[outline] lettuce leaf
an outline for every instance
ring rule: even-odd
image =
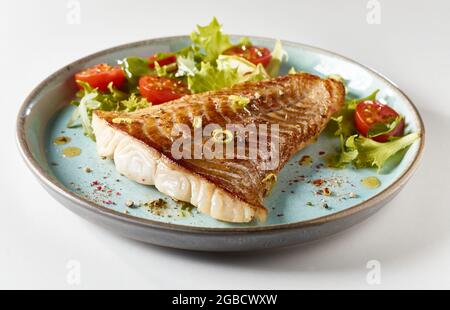
[[[217,60],[217,66],[219,70],[223,70],[236,69],[238,74],[238,83],[250,81],[258,81],[271,78],[265,69],[261,64],[256,65],[243,58],[238,56],[220,55]]]
[[[152,70],[150,69],[148,60],[140,57],[128,57],[118,62],[125,74],[127,79],[130,90],[134,90],[137,87],[140,76],[148,75],[152,74]]]
[[[249,81],[258,81],[270,78],[271,76],[262,65],[256,65],[241,57],[221,54],[232,45],[229,36],[222,33],[221,26],[215,17],[208,26],[197,26],[197,29],[191,35],[192,45],[177,52],[177,60],[178,70],[174,77],[186,78],[189,89],[194,93],[216,90]],[[277,66],[277,59],[281,62],[285,54],[281,46],[281,42],[277,41],[275,46],[272,64],[272,70],[274,74],[278,72],[279,68],[279,63]],[[239,44],[251,45],[249,38],[242,38]]]
[[[177,77],[189,76],[193,76],[198,73],[197,63],[196,62],[193,54],[189,54],[185,56],[181,55],[177,57],[177,62],[178,70],[175,75]]]
[[[120,101],[120,106],[119,110],[129,112],[133,112],[133,111],[149,107],[151,104],[143,97],[138,96],[135,94],[131,94],[129,98]]]
[[[150,103],[144,98],[140,97],[135,94],[130,95],[113,87],[112,81],[108,86],[108,91],[104,92],[100,92],[97,88],[92,88],[89,84],[81,81],[76,82],[83,88],[76,94],[80,101],[73,101],[72,104],[77,106],[67,124],[67,127],[71,128],[76,127],[81,125],[85,135],[95,140],[91,123],[93,111],[97,110],[108,111],[127,111],[129,112],[150,106]]]
[[[286,61],[288,60],[288,56],[287,52],[283,49],[282,44],[280,40],[276,40],[274,48],[272,52],[272,57],[267,69],[268,74],[272,77],[274,77],[278,76],[281,65],[284,60]]]
[[[354,112],[357,104],[362,101],[371,100],[375,100],[379,90],[375,91],[366,97],[357,99],[347,99],[343,108],[332,117],[335,127],[334,135],[339,136],[340,142],[340,150],[338,154],[330,159],[330,165],[337,168],[342,168],[352,163],[358,168],[366,168],[375,167],[380,171],[389,159],[403,150],[413,143],[419,137],[419,133],[412,133],[388,142],[380,143],[366,137],[359,135],[354,125]],[[388,124],[389,127],[396,126],[401,119],[393,122],[393,124]],[[376,129],[377,133],[383,134],[385,128]]]
[[[376,97],[378,93],[380,90],[378,89],[374,91],[374,92],[363,98],[359,98],[347,100],[346,102],[346,106],[350,109],[355,110],[357,104],[363,101],[371,101],[376,100]]]
[[[337,130],[333,133],[337,136],[343,136],[344,140],[345,140],[350,136],[357,132],[353,120],[354,116],[354,112],[357,104],[362,101],[371,100],[375,100],[377,93],[380,91],[377,89],[372,93],[364,98],[348,99],[345,103],[343,107],[336,113],[335,113],[331,119],[337,124]]]
[[[158,77],[163,77],[174,78],[175,76],[174,70],[178,69],[177,68],[177,63],[167,64],[169,65],[160,66],[158,62],[155,62],[155,69],[154,71]]]
[[[332,161],[332,166],[336,168],[343,168],[354,161],[358,156],[358,150],[354,149],[350,150],[347,150],[341,151],[338,155],[331,159]]]
[[[88,94],[82,98],[78,107],[79,112],[79,116],[84,132],[85,135],[93,139],[94,138],[93,131],[91,125],[91,121],[92,111],[99,108],[101,105],[100,101],[95,100],[97,96],[97,94],[93,93],[89,93],[91,94]]]
[[[361,135],[350,136],[346,142],[346,146],[354,152],[356,151],[357,155],[354,159],[354,163],[357,168],[372,167],[377,167],[379,171],[385,164],[387,160],[400,151],[408,147],[420,137],[419,133],[411,133],[395,140],[381,143],[365,137]]]
[[[177,58],[181,56],[184,57],[191,58],[195,61],[194,62],[199,64],[200,63],[205,60],[205,55],[201,52],[200,47],[199,47],[195,45],[191,45],[181,49],[174,53],[176,54]]]
[[[401,116],[397,116],[392,122],[388,123],[377,123],[370,127],[368,131],[368,137],[371,138],[379,136],[390,132],[394,130],[400,123],[403,119],[403,117]]]
[[[301,71],[297,71],[294,67],[291,67],[288,72],[289,75],[296,74],[300,72]]]
[[[196,69],[192,62],[184,61],[183,65],[187,67],[181,70],[187,76],[188,86],[192,93],[197,93],[221,89],[221,88],[230,87],[236,84],[251,81],[258,81],[270,78],[270,77],[262,65],[255,65],[240,57],[234,56],[225,56],[221,55],[217,60],[217,66],[207,62],[202,62],[200,70]]]
[[[222,88],[229,87],[239,82],[239,77],[237,69],[229,68],[220,70],[216,67],[204,61],[201,65],[201,69],[193,76],[188,76],[187,80],[189,89],[194,93],[199,93],[213,90],[217,90]]]
[[[205,61],[210,62],[214,62],[221,53],[227,49],[232,46],[229,36],[222,33],[221,26],[215,17],[214,17],[210,24],[206,26],[197,25],[197,30],[191,33],[191,39],[194,45],[204,50],[206,54]]]
[[[267,79],[270,79],[270,77],[266,70],[262,64],[258,64],[253,71],[245,75],[241,76],[240,77],[240,84],[241,82],[254,81],[259,81]]]
[[[220,55],[217,60],[217,66],[219,70],[226,70],[230,68],[235,69],[237,69],[238,74],[243,76],[244,75],[250,73],[254,71],[256,67],[256,65],[243,58],[238,56],[226,55]]]
[[[251,41],[248,37],[242,37],[240,40],[238,45],[243,46],[251,46],[253,45]]]

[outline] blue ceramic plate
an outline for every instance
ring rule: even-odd
[[[77,61],[60,70],[41,83],[26,100],[19,113],[17,132],[20,149],[27,163],[52,195],[70,209],[86,218],[132,238],[156,244],[184,249],[222,251],[238,251],[260,249],[296,244],[332,234],[364,219],[377,210],[398,192],[414,171],[423,148],[424,130],[422,121],[414,105],[393,83],[372,70],[346,58],[324,50],[292,42],[282,42],[289,55],[289,62],[282,67],[282,75],[291,67],[321,76],[339,74],[347,81],[348,91],[356,97],[362,97],[379,88],[378,100],[386,102],[405,117],[408,131],[422,133],[421,139],[415,142],[407,151],[402,161],[379,175],[374,169],[334,169],[326,167],[326,157],[336,151],[338,140],[324,132],[316,142],[303,150],[290,160],[279,176],[277,184],[265,203],[270,213],[266,223],[233,224],[221,222],[195,211],[180,210],[180,206],[153,187],[136,184],[116,172],[112,161],[98,159],[94,142],[84,136],[81,128],[69,129],[65,126],[73,110],[68,104],[76,91],[72,76],[83,68],[102,62],[114,63],[118,59],[129,56],[146,56],[159,51],[174,51],[189,44],[189,38],[184,36],[158,39],[128,44],[100,52]],[[154,214],[143,207],[131,209],[126,207],[126,201],[143,202],[152,200],[163,197],[168,203],[169,207],[159,214]],[[366,188],[360,181],[371,176],[376,176],[382,184],[376,188]],[[81,148],[81,155],[74,157],[63,157],[63,150],[67,147]],[[251,38],[255,44],[272,48],[275,40],[262,38]],[[54,139],[62,135],[70,137],[70,143],[63,145],[54,144]],[[318,194],[325,186],[332,192],[329,196]],[[302,158],[306,159],[303,165],[298,164]],[[86,166],[92,171],[86,173]]]

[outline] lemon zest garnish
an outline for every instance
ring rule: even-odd
[[[230,95],[228,98],[233,108],[237,109],[238,108],[245,108],[248,104],[250,101],[250,99],[249,98],[244,96]]]
[[[130,118],[123,118],[120,117],[112,119],[112,122],[116,124],[120,124],[125,123],[130,124],[134,122],[134,120]]]
[[[224,129],[226,130],[220,129],[215,129],[214,131],[213,129],[212,136],[213,140],[217,143],[222,143],[226,144],[232,141],[233,139],[233,134],[230,130]]]
[[[196,128],[201,128],[202,126],[202,117],[200,116],[195,116],[193,119],[193,127]]]

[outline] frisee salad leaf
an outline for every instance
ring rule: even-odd
[[[256,65],[252,63],[241,57],[236,56],[220,55],[217,60],[217,66],[219,70],[226,70],[235,69],[237,70],[238,78],[237,83],[241,83],[249,81],[258,81],[271,78],[265,69],[261,64]]]
[[[332,117],[332,120],[337,127],[333,134],[340,137],[340,151],[334,157],[330,158],[330,165],[337,168],[343,168],[349,164],[353,164],[358,168],[366,168],[375,167],[380,171],[389,159],[412,144],[412,143],[419,138],[419,133],[412,133],[402,137],[386,142],[381,143],[365,137],[359,134],[355,128],[353,119],[356,106],[360,102],[370,100],[376,100],[376,96],[379,91],[378,89],[366,97],[358,99],[348,99],[342,109]],[[399,117],[391,123],[386,125],[382,128],[378,126],[372,130],[372,134],[379,135],[386,133],[395,128],[403,118]]]
[[[365,137],[361,135],[356,135],[349,137],[346,143],[346,146],[353,151],[357,151],[357,155],[354,160],[354,163],[357,168],[372,167],[377,167],[379,172],[382,167],[383,167],[387,160],[400,151],[409,146],[420,137],[419,133],[411,133],[400,138],[387,142],[381,143]]]
[[[272,52],[272,57],[268,66],[267,69],[268,74],[272,77],[276,77],[279,73],[280,68],[283,61],[287,61],[288,60],[288,56],[287,52],[283,49],[282,44],[280,40],[276,40],[274,48]]]
[[[183,78],[188,77],[188,86],[191,91],[195,93],[219,89],[218,87],[228,87],[238,83],[249,81],[257,81],[272,77],[277,76],[282,62],[287,59],[287,53],[283,48],[280,40],[277,40],[274,47],[271,60],[266,70],[262,65],[256,66],[243,58],[235,56],[229,56],[221,55],[225,50],[232,46],[229,36],[222,32],[220,23],[214,17],[211,22],[205,26],[197,25],[196,30],[191,33],[191,37],[192,45],[186,47],[181,49],[175,53],[177,57],[177,63],[166,66],[160,66],[156,60],[154,70],[149,67],[149,61],[141,57],[128,57],[118,61],[125,74],[128,82],[128,90],[136,93],[138,84],[139,78],[145,75],[155,75],[161,77],[168,77]],[[238,44],[251,46],[252,44],[249,38],[243,37]],[[157,53],[157,59],[166,57],[168,52]],[[215,77],[220,79],[216,82],[212,81]],[[208,72],[212,74],[210,77],[207,76]],[[175,73],[171,72],[178,67]],[[237,68],[237,77],[235,72]]]
[[[139,57],[128,57],[118,62],[126,76],[130,89],[132,90],[137,87],[138,81],[141,76],[148,75],[152,74],[152,70],[150,69],[148,61],[146,59]]]
[[[195,69],[192,67],[187,70],[183,69],[188,77],[187,80],[189,89],[194,93],[199,93],[214,90],[218,90],[226,87],[230,87],[236,84],[251,81],[258,81],[271,78],[261,64],[255,65],[240,57],[234,56],[220,56],[217,60],[217,64],[215,65],[202,61],[200,70]]]
[[[289,75],[296,74],[299,72],[300,71],[298,71],[293,67],[291,67],[288,72]]]
[[[236,69],[237,69],[238,74],[242,76],[249,73],[253,72],[256,68],[256,65],[247,60],[243,58],[238,56],[224,55],[220,55],[217,60],[217,66],[219,70]]]
[[[132,93],[129,98],[128,98],[124,100],[120,101],[120,110],[122,111],[131,112],[151,106],[151,102],[150,104],[144,97],[138,96],[136,94]]]
[[[83,88],[76,94],[80,101],[72,101],[72,104],[77,107],[72,114],[72,115],[68,122],[67,127],[71,128],[76,127],[81,125],[85,135],[93,139],[95,139],[91,123],[93,111],[97,110],[108,111],[123,111],[130,112],[147,107],[151,105],[146,99],[133,93],[130,95],[115,88],[111,82],[108,86],[108,91],[104,92],[100,92],[97,88],[92,88],[89,84],[81,81],[76,82]]]
[[[206,55],[206,61],[210,62],[214,62],[220,54],[230,47],[233,46],[228,35],[222,33],[221,26],[215,17],[214,17],[210,24],[206,26],[197,25],[197,30],[191,33],[191,39],[193,44],[203,49]]]
[[[171,78],[175,77],[175,74],[173,73],[176,69],[177,67],[177,63],[173,63],[168,65],[160,66],[158,62],[155,62],[155,71],[157,76],[160,77],[166,77]]]
[[[356,129],[354,125],[353,117],[356,106],[359,102],[370,100],[375,100],[377,93],[380,91],[377,88],[373,93],[363,98],[357,99],[347,99],[343,107],[337,113],[333,115],[332,120],[337,124],[337,130],[333,133],[337,136],[343,135],[344,140],[350,136],[356,133]]]
[[[221,70],[209,63],[203,62],[201,65],[201,69],[193,76],[188,76],[187,80],[189,89],[194,93],[199,93],[213,90],[217,90],[223,88],[231,86],[237,83],[239,79],[237,69],[229,68]]]
[[[177,53],[178,57],[177,61],[178,67],[175,77],[187,77],[188,87],[194,93],[209,91],[232,86],[235,84],[251,81],[260,81],[278,75],[279,70],[282,62],[287,59],[287,53],[282,47],[281,41],[277,40],[272,54],[272,58],[267,70],[260,64],[256,65],[241,57],[221,54],[232,45],[229,36],[222,33],[221,26],[215,17],[208,26],[197,26],[197,30],[191,34],[192,46]],[[249,39],[245,37],[238,43],[241,45],[252,45]]]
[[[372,101],[376,100],[376,97],[380,90],[378,89],[374,91],[374,92],[363,98],[359,98],[347,100],[346,105],[348,108],[353,110],[355,109],[357,104],[364,101]]]
[[[401,116],[397,116],[392,122],[388,123],[378,123],[369,128],[368,133],[368,137],[371,138],[379,136],[390,132],[396,128],[400,123],[403,119],[403,117]]]
[[[199,71],[197,67],[196,62],[194,59],[194,55],[193,54],[189,54],[185,56],[181,55],[177,57],[177,62],[178,70],[175,75],[177,77],[189,76],[193,76],[199,72],[197,71]]]

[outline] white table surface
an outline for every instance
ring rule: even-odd
[[[82,7],[80,24],[67,24],[68,5],[71,1],[58,0],[24,1],[13,0],[0,3],[1,106],[0,191],[0,288],[37,288],[82,289],[99,288],[196,289],[261,289],[266,288],[293,289],[336,288],[374,289],[383,288],[450,288],[450,206],[449,202],[450,144],[450,6],[448,1],[381,0],[381,24],[368,24],[366,18],[368,12],[366,0],[316,1],[269,0],[247,1],[238,0],[214,1],[144,1],[78,0]],[[74,215],[50,197],[40,186],[20,158],[15,142],[15,117],[20,104],[35,85],[58,68],[90,53],[123,43],[160,36],[186,34],[198,23],[206,24],[214,14],[224,25],[227,32],[275,37],[319,46],[347,56],[376,69],[395,81],[413,100],[423,116],[427,129],[425,154],[418,171],[402,192],[388,206],[366,221],[338,235],[304,246],[253,254],[218,254],[196,253],[167,249],[135,242],[115,235]],[[368,260],[379,260],[381,268],[381,284],[371,284],[366,281]],[[79,262],[81,278],[78,285],[67,280],[69,261]]]

